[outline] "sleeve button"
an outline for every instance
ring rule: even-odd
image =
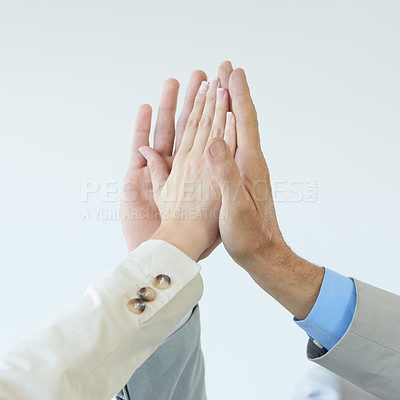
[[[171,284],[171,280],[169,276],[164,274],[158,274],[154,279],[154,285],[159,289],[163,290],[168,288]]]
[[[128,308],[132,313],[137,314],[141,314],[145,310],[146,306],[145,302],[141,299],[137,298],[133,299],[131,299],[128,303]]]
[[[138,295],[140,299],[144,301],[149,302],[153,301],[156,297],[156,292],[153,288],[149,287],[143,287],[138,291]]]

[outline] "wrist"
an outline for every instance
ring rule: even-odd
[[[199,239],[195,233],[193,228],[189,229],[178,224],[164,224],[162,223],[160,227],[153,235],[151,239],[163,240],[171,244],[183,252],[195,261],[197,261],[202,253],[207,247],[205,244],[202,244],[203,241]]]

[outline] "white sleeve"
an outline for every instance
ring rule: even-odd
[[[163,241],[153,240],[144,243],[130,254],[108,273],[92,282],[80,300],[62,311],[38,331],[7,354],[0,362],[0,400],[55,400],[108,400],[118,392],[127,382],[133,373],[171,333],[174,328],[197,303],[202,296],[203,288],[199,265],[175,247]],[[155,289],[156,296],[153,301],[145,303],[145,310],[141,314],[132,313],[128,307],[128,301],[138,297],[138,292],[143,286]],[[160,274],[167,275],[170,279],[170,286],[161,290],[154,283],[154,278]]]

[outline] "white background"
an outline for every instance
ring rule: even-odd
[[[62,308],[80,297],[89,282],[119,261],[126,251],[118,220],[81,220],[86,209],[118,210],[117,201],[103,202],[106,182],[120,182],[126,167],[133,122],[137,107],[145,101],[157,107],[162,81],[175,76],[185,87],[191,70],[201,68],[214,77],[219,62],[226,59],[246,69],[259,115],[263,145],[274,181],[317,180],[317,201],[281,201],[277,203],[278,218],[286,240],[297,253],[314,262],[393,291],[400,292],[398,249],[400,214],[398,207],[400,199],[399,176],[400,43],[399,6],[397,1],[208,1],[19,1],[3,0],[0,4],[0,97],[1,267],[0,290],[0,354],[19,342]],[[222,246],[202,264],[206,290],[201,302],[203,347],[207,365],[207,383],[209,399],[287,399],[298,381],[310,365],[305,356],[306,335],[291,322],[291,316],[259,289],[244,272],[230,260]],[[99,181],[101,190],[82,202],[82,185],[89,180]]]

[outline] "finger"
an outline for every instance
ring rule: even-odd
[[[151,123],[152,109],[150,105],[144,104],[139,107],[136,118],[135,122],[132,142],[131,147],[130,163],[129,168],[141,168],[147,165],[146,160],[139,151],[139,147],[145,146],[149,145],[149,136],[151,127]]]
[[[253,147],[260,147],[260,140],[259,136],[257,115],[250,93],[245,74],[242,69],[236,69],[231,74],[229,82],[229,90],[232,101],[232,110],[235,115],[236,120],[237,138],[237,146],[245,149]]]
[[[187,89],[183,106],[182,111],[178,119],[176,130],[175,147],[175,154],[180,146],[189,116],[193,108],[195,99],[200,86],[202,81],[207,81],[207,75],[202,70],[198,70],[192,72],[189,83]]]
[[[224,135],[224,139],[228,146],[229,150],[230,150],[233,157],[235,157],[236,151],[236,145],[237,147],[236,138],[237,134],[236,133],[236,123],[235,118],[232,112],[228,112],[226,118],[226,122]]]
[[[232,65],[230,61],[225,61],[220,64],[220,65],[218,69],[218,77],[222,88],[229,89],[229,78],[233,70]]]
[[[199,122],[203,112],[206,101],[207,94],[209,84],[205,81],[203,81],[200,86],[195,99],[193,109],[189,117],[187,122],[185,131],[178,151],[187,151],[191,149],[198,129]]]
[[[209,89],[206,96],[206,102],[204,108],[204,110],[199,123],[197,132],[194,140],[193,149],[203,152],[208,140],[210,133],[215,112],[216,99],[216,95],[218,84],[218,78],[213,78],[210,82]]]
[[[158,152],[148,146],[144,146],[139,148],[140,152],[147,161],[147,165],[149,166],[150,174],[154,193],[158,192],[164,185],[169,175],[168,166],[165,160]]]
[[[214,139],[208,147],[207,158],[209,167],[220,189],[222,197],[222,203],[228,210],[232,209],[233,212],[241,200],[248,199],[248,194],[243,184],[238,167],[235,162],[226,143],[220,139]]]
[[[226,117],[229,105],[228,94],[227,90],[223,88],[217,88],[217,96],[215,108],[215,113],[212,128],[210,134],[209,139],[218,138],[223,139],[225,127]]]
[[[233,71],[233,69],[232,65],[230,61],[223,61],[220,65],[218,69],[218,77],[222,88],[229,90],[229,80],[230,76]],[[231,110],[231,102],[229,97],[229,110]]]
[[[175,135],[175,116],[177,104],[177,100],[179,89],[179,82],[172,78],[165,81],[163,86],[154,133],[154,148],[160,155],[167,156],[172,155],[172,153]]]

